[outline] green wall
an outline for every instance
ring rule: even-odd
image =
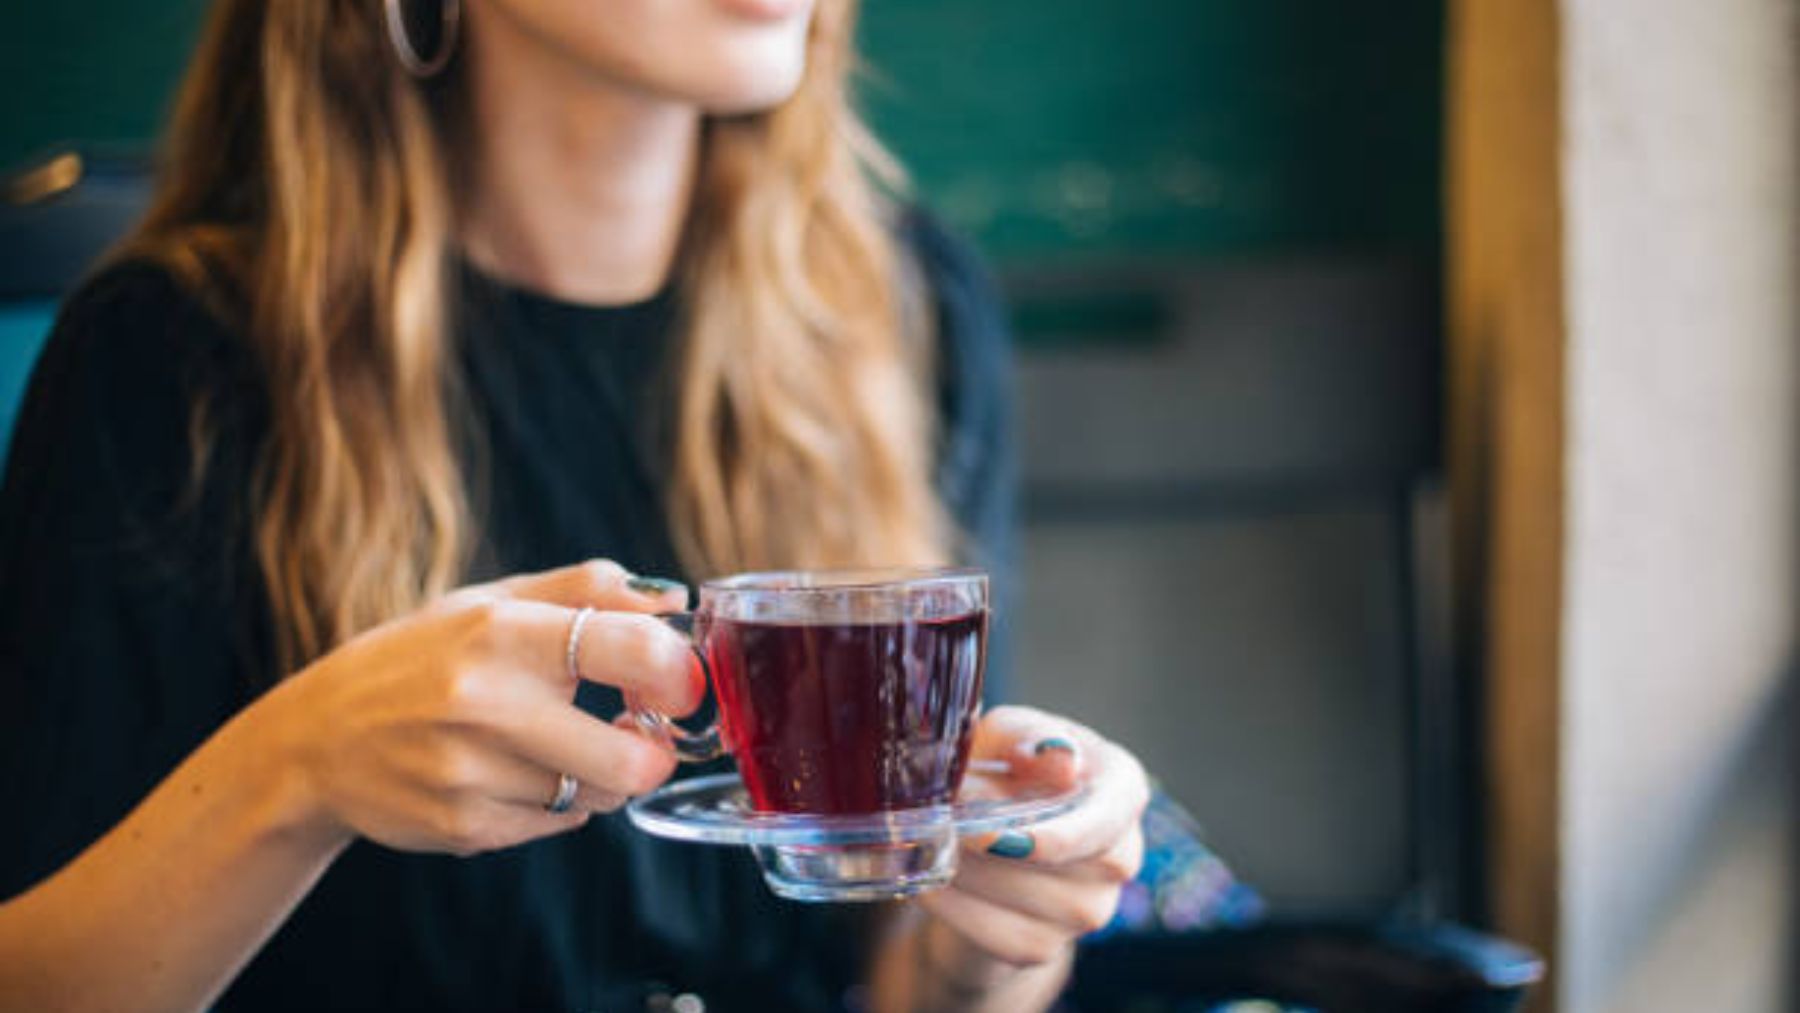
[[[0,167],[11,167],[51,146],[68,141],[124,147],[141,147],[155,132],[208,4],[204,0],[8,0],[0,3],[0,143]]]
[[[1143,251],[1219,252],[1304,247],[1435,249],[1438,230],[1441,0],[1386,0],[1378,5],[1302,0],[873,0],[865,15],[873,77],[866,91],[878,119],[936,203],[1004,255]]]
[[[870,67],[864,91],[873,119],[912,168],[923,194],[997,256],[1014,261],[1149,253],[1204,254],[1330,248],[1432,253],[1438,229],[1441,0],[1391,0],[1376,6],[1316,0],[866,0],[864,41]],[[205,0],[87,0],[78,3],[18,2],[0,5],[0,165],[11,165],[59,141],[140,145],[153,134],[204,8]]]

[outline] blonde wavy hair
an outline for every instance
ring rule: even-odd
[[[266,375],[270,428],[256,458],[251,531],[275,624],[278,663],[288,671],[359,631],[414,608],[462,580],[474,535],[467,478],[453,446],[453,415],[461,406],[452,369],[450,276],[457,216],[450,176],[463,107],[456,68],[428,83],[405,74],[390,49],[376,0],[222,0],[215,7],[178,99],[157,194],[143,226],[122,252],[159,259],[243,329]],[[950,532],[930,483],[929,343],[917,332],[880,178],[894,179],[891,164],[862,128],[847,99],[855,0],[820,0],[810,30],[807,72],[795,96],[771,112],[707,121],[692,215],[684,241],[673,469],[668,516],[685,564],[696,577],[741,569],[930,563],[944,559]],[[199,465],[209,441],[205,405],[194,416]]]

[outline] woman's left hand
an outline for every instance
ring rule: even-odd
[[[1150,795],[1145,773],[1134,755],[1079,724],[1028,707],[996,707],[980,720],[972,749],[973,759],[1009,763],[1014,776],[1062,787],[1086,782],[1090,794],[1076,810],[1033,827],[967,839],[952,886],[922,895],[918,905],[929,915],[913,942],[924,974],[971,996],[995,989],[1027,968],[1055,974],[1048,996],[1054,996],[1076,938],[1107,925],[1116,909],[1122,885],[1138,873],[1143,851],[1140,818]]]

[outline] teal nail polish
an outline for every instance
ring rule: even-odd
[[[1001,834],[987,849],[988,853],[1000,857],[1011,859],[1025,859],[1032,853],[1035,847],[1035,842],[1031,835],[1015,831],[1008,831]]]
[[[1034,755],[1040,756],[1047,752],[1054,751],[1060,751],[1073,755],[1076,751],[1075,745],[1070,741],[1060,737],[1050,737],[1039,741],[1035,746],[1033,751]]]
[[[633,575],[626,580],[626,585],[628,589],[636,593],[649,596],[660,596],[684,589],[684,585],[677,581],[657,577],[639,576]]]

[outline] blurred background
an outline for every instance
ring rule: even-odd
[[[1078,716],[1133,747],[1219,851],[1285,918],[1467,923],[1513,935],[1548,955],[1557,981],[1536,996],[1541,1009],[1792,1009],[1792,765],[1787,748],[1795,584],[1796,315],[1794,6],[1784,0],[1393,0],[1376,8],[1312,0],[864,0],[865,105],[930,206],[984,249],[1008,295],[1016,329],[1025,529],[1022,578],[1000,602],[1016,628],[1014,696]],[[205,4],[89,0],[0,9],[0,168],[20,168],[61,147],[130,154],[147,150]],[[39,328],[0,316],[0,412],[10,412]],[[0,298],[47,314],[55,294],[0,289]]]

